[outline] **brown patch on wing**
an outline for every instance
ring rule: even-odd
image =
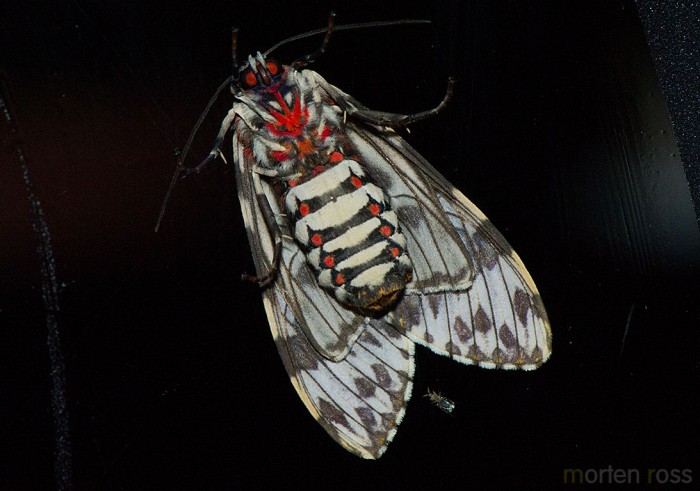
[[[318,368],[319,356],[317,352],[311,348],[307,341],[299,336],[290,336],[288,339],[288,343],[289,349],[292,354],[291,357],[295,362],[295,368],[302,370],[315,370]]]
[[[487,243],[479,233],[475,233],[472,238],[477,249],[477,255],[481,264],[489,270],[494,268],[498,260],[498,255],[491,244]]]
[[[428,295],[428,303],[434,319],[437,319],[440,313],[442,305],[444,300],[442,295]]]
[[[499,339],[507,349],[513,349],[517,344],[517,340],[513,333],[508,326],[504,323],[499,329]]]
[[[379,347],[383,346],[380,342],[374,335],[367,331],[365,331],[361,336],[361,341],[364,343],[373,345]]]
[[[371,381],[366,378],[362,377],[354,378],[355,385],[357,389],[360,396],[365,399],[374,396],[376,389],[376,385]]]
[[[469,358],[477,362],[485,360],[486,358],[485,354],[476,346],[475,345],[471,345],[468,350],[467,355]]]
[[[392,379],[386,367],[382,364],[372,364],[371,367],[375,375],[376,380],[382,388],[389,390],[392,384]]]
[[[419,296],[415,295],[406,295],[400,303],[399,305],[397,314],[405,321],[405,330],[410,331],[412,327],[422,325],[421,306],[421,302]]]
[[[472,330],[467,323],[463,320],[461,316],[456,316],[454,324],[453,329],[457,336],[459,340],[463,343],[467,343],[473,336]]]
[[[357,408],[354,408],[363,425],[366,428],[374,429],[377,425],[377,421],[375,416],[374,411],[367,407],[361,407]]]
[[[459,356],[461,356],[461,351],[453,341],[448,341],[445,345],[445,350],[452,355]]]
[[[319,411],[323,418],[335,424],[340,425],[352,431],[343,411],[340,410],[337,406],[330,402],[324,399],[319,398],[318,403],[318,407]]]
[[[528,314],[531,306],[530,302],[530,298],[528,294],[522,289],[518,288],[515,292],[513,300],[515,311],[521,323],[525,326],[527,326],[528,320]]]
[[[474,328],[478,331],[484,334],[488,333],[493,328],[491,320],[480,305],[474,317]]]

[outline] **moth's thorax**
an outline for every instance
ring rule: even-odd
[[[251,97],[255,105],[255,111],[259,117],[257,124],[257,138],[253,145],[253,150],[259,166],[273,171],[283,178],[302,178],[309,175],[317,168],[328,164],[330,156],[338,147],[337,136],[340,130],[339,110],[319,98],[318,92],[314,90],[302,74],[286,67],[285,73],[279,82],[256,92]]]

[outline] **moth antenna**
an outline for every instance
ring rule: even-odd
[[[299,69],[312,63],[325,52],[328,46],[335,22],[335,12],[331,11],[329,15],[328,23],[323,41],[320,47],[316,51],[301,58],[293,62],[291,66],[295,69]]]
[[[239,66],[237,58],[237,49],[238,33],[239,29],[237,27],[233,27],[231,33],[231,46],[232,68],[232,72],[231,83],[234,84],[238,82],[240,73]]]
[[[187,141],[182,151],[176,149],[175,154],[177,163],[167,191],[163,200],[155,227],[155,233],[159,231],[160,225],[164,217],[168,202],[179,177],[183,173],[187,175],[192,172],[184,166],[184,162],[191,148],[195,136],[211,108],[220,95],[221,91],[231,83],[233,76],[230,76],[220,85],[205,107],[191,131]],[[199,172],[204,165],[202,165],[212,159],[207,159],[196,167],[194,172]]]
[[[433,23],[429,20],[421,19],[402,19],[391,21],[378,21],[348,24],[336,26],[332,26],[332,30],[335,32],[346,30],[350,30],[401,25],[429,24]],[[277,43],[262,54],[265,58],[271,53],[282,46],[291,42],[303,39],[320,34],[328,33],[328,27],[309,31],[308,32],[293,36]],[[330,15],[335,15],[332,11]]]
[[[159,212],[157,220],[154,231],[158,233],[160,226],[166,210],[167,204],[181,172],[182,166],[180,157],[181,153],[179,148],[175,148],[174,152],[177,162],[175,170],[171,178],[169,186],[167,190]]]

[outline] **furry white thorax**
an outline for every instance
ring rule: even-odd
[[[271,113],[270,108],[279,113],[284,110],[277,100],[269,98],[269,93],[243,92],[236,94],[237,101],[232,109],[245,123],[250,128],[256,131],[256,136],[251,145],[255,160],[260,167],[275,170],[278,176],[285,179],[290,179],[298,176],[300,162],[296,160],[278,161],[271,157],[272,152],[283,152],[288,150],[295,140],[310,140],[320,144],[315,151],[321,151],[335,148],[337,144],[335,133],[342,123],[342,111],[336,106],[330,106],[322,101],[322,94],[318,89],[318,83],[312,72],[307,70],[299,71],[286,66],[286,74],[279,83],[285,86],[280,88],[280,93],[284,92],[283,99],[289,109],[298,101],[301,109],[306,115],[303,131],[299,137],[278,136],[273,134],[267,129],[266,124],[274,125],[278,121]],[[326,127],[333,131],[323,140],[321,136]],[[293,97],[296,92],[297,98]]]

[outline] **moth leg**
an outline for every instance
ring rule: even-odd
[[[259,284],[263,288],[268,286],[277,276],[281,259],[281,254],[283,234],[275,217],[276,216],[263,190],[258,173],[253,172],[253,179],[257,202],[269,230],[274,239],[274,250],[272,264],[269,271],[264,276],[256,276],[245,274],[241,275],[243,280]]]
[[[186,176],[190,174],[198,174],[211,162],[219,155],[226,163],[226,160],[221,150],[224,141],[227,133],[234,121],[236,114],[232,108],[223,121],[219,132],[212,148],[207,157],[195,167],[189,168],[182,167],[183,176]]]
[[[320,56],[325,53],[330,40],[335,20],[335,12],[331,11],[329,15],[327,30],[323,41],[321,47],[312,53],[304,56],[293,62],[291,66],[297,70],[306,66],[312,63]]]
[[[374,125],[395,128],[406,127],[414,122],[429,118],[434,116],[441,112],[449,103],[453,96],[456,79],[450,77],[448,81],[448,85],[446,93],[440,104],[432,109],[409,115],[396,114],[392,113],[355,108],[348,108],[347,111],[350,118]]]
[[[175,155],[177,160],[177,164],[164,199],[156,222],[155,231],[157,233],[164,216],[170,197],[179,179],[184,178],[193,173],[200,173],[215,157],[220,155],[225,163],[226,161],[221,151],[221,147],[226,134],[231,126],[235,118],[235,113],[232,108],[223,121],[218,135],[214,145],[208,157],[195,167],[191,168],[185,167],[184,161],[191,146],[192,141],[201,123],[207,114],[209,107],[207,107],[200,117],[191,133],[185,146],[184,153],[176,148]],[[208,105],[212,105],[214,99],[213,98]]]

